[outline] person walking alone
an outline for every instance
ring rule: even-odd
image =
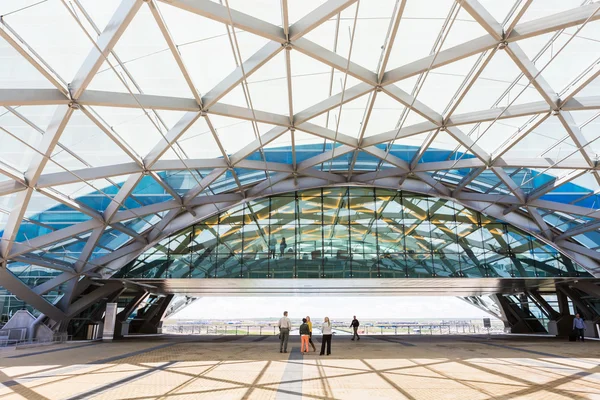
[[[306,316],[307,324],[309,327],[309,333],[310,331],[309,338],[309,343],[312,347],[314,353],[316,350],[315,346],[312,340],[313,325],[309,316]]]
[[[576,336],[576,340],[580,338],[582,343],[583,341],[584,343],[584,339],[585,325],[584,320],[581,318],[579,313],[577,313],[573,321],[573,329],[575,332]]]
[[[283,316],[278,323],[280,334],[279,333],[280,343],[280,353],[287,353],[287,347],[289,338],[289,334],[291,329],[291,323],[288,317],[288,312],[284,310]]]
[[[325,317],[324,320],[322,327],[322,343],[320,353],[320,355],[324,355],[325,349],[326,346],[327,348],[327,355],[331,355],[331,350],[332,330],[331,323],[328,317]]]
[[[284,255],[285,250],[287,246],[287,244],[285,238],[286,237],[282,237],[282,239],[280,245],[280,257],[283,257]]]
[[[351,323],[350,327],[353,328],[353,336],[351,340],[354,341],[356,337],[358,341],[360,338],[358,334],[358,328],[360,325],[359,321],[356,318],[356,316],[353,316],[353,319]]]
[[[309,351],[309,347],[308,345],[309,341],[310,333],[306,318],[303,318],[302,321],[303,323],[301,324],[299,329],[301,337],[301,353],[304,353]]]

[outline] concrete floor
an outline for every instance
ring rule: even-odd
[[[528,338],[509,336],[484,337],[480,336],[371,336],[354,343],[346,337],[334,337],[332,356],[319,356],[318,352],[302,355],[299,351],[299,338],[294,336],[288,354],[280,354],[276,337],[258,336],[162,336],[130,338],[112,343],[78,343],[0,352],[0,399],[149,399],[335,399],[456,399],[465,400],[488,399],[600,399],[600,342],[573,343],[551,338]]]

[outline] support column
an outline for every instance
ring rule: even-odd
[[[501,294],[497,294],[492,296],[491,296],[502,311],[504,315],[505,315],[510,326],[511,333],[547,333],[547,331],[537,318],[529,311],[529,307],[522,307],[522,305],[510,300],[509,298]],[[522,301],[522,296],[517,297]]]
[[[132,313],[138,308],[140,304],[148,298],[149,293],[143,292],[133,298],[131,302],[117,315],[115,329],[115,333],[116,337],[122,337],[124,332],[123,331],[123,325],[127,320]],[[129,329],[126,330],[129,332]]]
[[[151,334],[160,332],[162,320],[172,299],[175,296],[171,294],[163,297],[149,307],[148,309],[142,317],[144,319],[134,319],[130,327],[130,331],[137,333],[147,333]]]
[[[112,341],[114,336],[116,318],[117,310],[117,303],[107,303],[106,308],[104,323],[103,330],[103,334],[102,341]]]

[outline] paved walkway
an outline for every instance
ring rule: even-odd
[[[133,338],[107,343],[78,343],[0,353],[0,399],[128,399],[132,400],[241,399],[436,399],[476,400],[481,399],[600,399],[600,342],[574,343],[556,339],[497,336],[490,339],[484,336],[371,336],[354,343],[346,337],[334,338],[332,356],[319,356],[317,352],[304,355],[299,352],[299,338],[294,336],[287,354],[279,354],[277,337],[243,336],[169,336]]]

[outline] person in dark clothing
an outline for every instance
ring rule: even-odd
[[[350,327],[353,328],[353,336],[351,340],[354,341],[356,337],[358,341],[360,338],[358,334],[358,328],[360,325],[359,321],[356,318],[356,316],[354,316],[352,321]]]
[[[581,318],[579,313],[577,313],[573,321],[573,329],[576,335],[577,340],[578,339],[580,338],[582,342],[584,342],[584,338],[585,326],[584,320]]]
[[[308,326],[306,318],[303,318],[302,321],[303,322],[300,326],[299,331],[301,338],[301,353],[304,353],[309,351],[309,341],[310,333],[309,326]]]
[[[283,257],[285,250],[287,246],[286,242],[285,237],[283,237],[280,244],[280,257]]]

